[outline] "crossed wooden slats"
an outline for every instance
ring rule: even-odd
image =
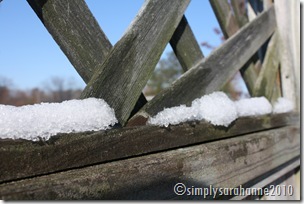
[[[92,77],[94,72],[97,68],[103,76],[103,70],[107,65],[102,66],[106,56],[110,58],[108,54],[112,46],[99,26],[91,13],[87,7],[84,1],[80,0],[74,1],[67,1],[61,2],[48,0],[43,2],[35,0],[27,0],[50,33],[66,55],[80,75],[87,84]],[[200,48],[184,15],[178,26],[174,25],[166,26],[162,26],[165,28],[171,26],[171,34],[175,30],[174,34],[170,42],[184,70],[188,70],[195,63],[203,58]],[[127,103],[123,114],[118,111],[123,105],[119,104],[113,108],[117,111],[118,117],[123,116],[124,120],[119,120],[123,125],[134,106],[134,101],[137,97],[133,94],[125,96],[132,99],[132,105]],[[188,2],[181,3],[183,11],[178,13],[179,18],[177,18],[173,8],[168,9],[165,6],[162,10],[162,15],[165,16],[164,10],[172,10],[171,19],[175,20],[176,25]],[[151,1],[148,7],[155,3],[155,7],[149,14],[145,14],[146,19],[154,19],[150,15],[155,15],[157,10],[162,7],[162,1]],[[146,103],[145,97],[142,93],[133,111],[134,113]],[[125,93],[126,90],[127,83],[118,88]],[[108,99],[111,106],[118,99],[113,96],[113,100]],[[163,19],[160,21],[153,21],[156,26],[162,23]],[[122,100],[123,96],[119,96],[118,90],[115,90],[113,95],[118,95]],[[170,32],[164,31],[162,33],[166,34],[168,39]],[[158,56],[164,49],[160,49],[157,53]],[[144,20],[143,24],[147,24],[147,28],[150,24]],[[163,46],[168,40],[161,43],[163,48]],[[178,9],[179,3],[174,3]],[[135,64],[130,62],[130,68]],[[117,51],[110,55],[117,55]],[[128,47],[123,41],[122,45]],[[112,73],[115,68],[108,71]],[[130,32],[125,34],[125,36],[130,34]],[[142,35],[139,31],[137,35]],[[146,53],[143,49],[141,53]],[[150,57],[150,53],[145,54]],[[102,89],[108,90],[102,86]],[[93,32],[89,31],[93,28]],[[133,44],[135,42],[128,42]]]
[[[189,104],[192,100],[205,94],[208,94],[214,91],[221,89],[232,76],[240,69],[272,34],[276,28],[274,7],[271,7],[270,9],[264,12],[249,24],[244,27],[237,33],[226,41],[220,48],[216,50],[177,80],[173,85],[156,96],[144,106],[140,112],[134,116],[131,120],[136,120],[144,122],[146,117],[147,118],[156,114],[165,107],[177,106],[181,104]]]
[[[152,116],[164,108],[182,104],[187,104],[195,98],[219,89],[246,63],[274,31],[275,25],[275,17],[273,7],[258,17],[251,23],[234,35],[239,26],[234,16],[229,13],[227,1],[211,1],[220,23],[226,37],[235,35],[215,52],[205,59],[193,34],[184,14],[190,1],[172,1],[152,0],[146,1],[138,15],[122,38],[113,48],[83,0],[70,1],[72,0],[62,1],[46,0],[42,2],[37,0],[27,0],[78,72],[87,84],[81,98],[96,97],[105,99],[114,110],[121,125],[125,125],[132,115],[129,124],[137,124],[145,122],[148,116]],[[141,92],[151,75],[166,45],[169,41],[184,71],[188,71],[168,89],[162,92],[146,104],[146,99]],[[243,75],[244,79],[256,81],[251,71],[246,71]],[[254,87],[254,82],[246,83],[251,91]],[[233,30],[227,30],[229,25],[234,24]],[[145,120],[137,122],[143,115]],[[245,70],[254,70],[250,68]]]

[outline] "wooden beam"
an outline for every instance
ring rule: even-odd
[[[112,45],[100,27],[98,23],[89,9],[84,0],[76,0],[74,1],[70,0],[62,1],[46,0],[42,1],[36,0],[27,0],[30,5],[46,28],[74,67],[86,84],[88,83],[97,68],[100,67],[105,60],[112,48]],[[134,115],[147,101],[144,95],[142,93],[133,110],[132,115]]]
[[[246,9],[246,0],[231,0],[231,4],[234,12],[235,17],[236,15],[236,20],[238,21],[238,25],[241,27],[248,23],[249,22]]]
[[[300,166],[300,158],[296,158],[298,159],[291,160],[291,162],[287,162],[285,166],[285,164],[281,166],[280,166],[273,170],[269,172],[265,175],[262,175],[261,178],[256,178],[253,180],[258,181],[254,184],[249,186],[251,187],[249,188],[263,188],[279,179],[281,177],[292,171]],[[240,200],[250,195],[237,195],[239,196],[235,196],[229,200]]]
[[[68,171],[14,182],[6,183],[0,185],[0,195],[3,200],[23,200],[32,199],[39,200],[46,199],[50,200],[57,199],[166,199],[204,199],[204,196],[186,196],[188,195],[179,196],[174,193],[174,186],[178,183],[182,183],[191,190],[192,186],[199,188],[211,188],[209,186],[225,188],[237,187],[295,158],[300,156],[300,131],[299,126],[293,127],[293,126],[259,132],[225,140],[211,142],[189,147],[132,158]]]
[[[248,22],[248,20],[244,13],[240,12],[239,5],[240,1],[233,1],[231,2],[233,6],[233,12],[227,0],[210,0],[211,5],[215,13],[219,23],[222,31],[226,39],[227,39],[232,36],[242,27]],[[252,94],[257,77],[257,73],[252,59],[242,67],[240,71],[248,90],[250,94]],[[234,13],[235,15],[232,14]]]
[[[111,44],[93,16],[86,4],[83,0],[58,2],[58,1],[47,0],[43,1],[32,0],[28,0],[28,2],[46,28],[80,75],[87,84],[97,68],[101,66],[108,54],[112,48]],[[171,40],[171,45],[183,67],[186,70],[193,66],[192,62],[197,62],[203,58],[200,48],[185,17],[183,17],[174,34]],[[133,116],[147,101],[142,93],[131,115]]]
[[[102,98],[115,110],[116,116],[122,126],[124,125],[129,117],[132,110],[143,89],[151,75],[166,45],[169,41],[174,32],[177,27],[190,0],[176,2],[157,0],[150,0],[145,2],[141,10],[132,24],[119,42],[114,47],[103,65],[99,67],[90,81],[87,85],[82,94],[81,98],[95,97]]]
[[[100,27],[84,0],[67,0],[63,1],[49,0],[26,0],[30,5],[44,25],[71,63],[82,78],[87,83],[92,77],[97,66],[100,66],[104,61],[110,51],[112,46],[108,39]]]
[[[256,82],[253,94],[253,96],[264,96],[270,101],[272,100],[272,96],[274,88],[276,85],[276,79],[279,66],[280,59],[279,58],[279,47],[278,34],[279,33],[275,32],[270,41],[267,49],[266,54],[262,68],[259,74],[259,76]]]
[[[197,41],[187,20],[185,16],[181,19],[181,20],[170,41],[171,46],[184,71],[186,72],[187,71],[204,58],[204,56]]]
[[[287,98],[293,102],[298,111],[300,110],[300,4],[299,0],[290,1],[286,0],[275,0],[275,4],[277,24],[279,37],[280,45],[279,53],[281,61],[281,74],[282,90],[283,96]]]
[[[154,116],[165,108],[176,106],[183,104],[188,104],[195,99],[203,95],[211,93],[222,88],[226,83],[249,59],[271,35],[275,28],[275,16],[274,7],[271,7],[269,10],[263,13],[249,24],[244,27],[235,35],[229,39],[219,48],[187,72],[167,89],[157,95],[143,107],[141,111],[132,118],[134,124],[145,124],[145,120],[150,116]]]
[[[222,31],[225,38],[226,39],[227,39],[233,35],[239,30],[239,26],[232,12],[229,4],[227,0],[210,0],[210,3],[216,16]]]
[[[146,126],[129,128],[117,129],[92,133],[84,133],[64,134],[51,137],[51,139],[45,142],[35,142],[23,140],[0,140],[0,156],[2,160],[2,165],[0,165],[0,183],[8,181],[66,170],[115,160],[125,158],[187,146],[215,140],[238,136],[263,130],[298,124],[299,118],[299,114],[286,114],[268,115],[255,118],[246,117],[240,118],[231,124],[229,128],[215,126],[203,121],[197,121],[185,123],[175,126],[170,126],[167,128],[155,126]]]

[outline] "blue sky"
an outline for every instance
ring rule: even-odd
[[[75,88],[82,88],[86,85],[79,76],[46,29],[26,1],[26,0],[5,0],[0,3],[0,24],[1,28],[0,37],[0,77],[4,77],[12,80],[15,88],[26,89],[30,89],[34,87],[43,87],[43,84],[52,77],[61,77],[68,81],[74,81]],[[117,42],[137,13],[144,1],[145,0],[86,0],[89,7],[105,33],[113,45]],[[213,45],[219,45],[220,41],[219,36],[215,35],[213,29],[219,27],[208,0],[192,0],[186,11],[186,16],[198,42],[206,41]],[[203,54],[208,55],[210,51],[202,47]],[[166,48],[165,53],[171,51],[170,45]],[[164,53],[162,57],[167,56]]]

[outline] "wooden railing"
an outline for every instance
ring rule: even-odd
[[[84,0],[68,0],[64,1],[46,0],[27,0],[30,5],[87,85],[82,94],[82,98],[92,97],[103,98],[114,110],[119,122],[119,128],[105,131],[67,134],[59,134],[46,141],[33,142],[33,141],[0,139],[0,156],[2,160],[0,179],[0,195],[4,200],[15,199],[206,199],[203,197],[177,196],[173,189],[174,185],[181,182],[188,186],[207,187],[211,185],[215,187],[264,187],[275,181],[277,177],[290,173],[300,165],[300,146],[299,104],[297,96],[299,92],[298,63],[299,58],[297,48],[290,49],[296,42],[296,38],[287,36],[285,32],[288,22],[281,22],[282,6],[287,13],[294,8],[294,4],[265,1],[265,11],[255,15],[249,3],[248,14],[243,12],[237,4],[243,1],[231,0],[231,7],[226,0],[210,0],[226,40],[224,44],[205,58],[184,14],[190,0],[177,1],[147,0],[138,14],[121,39],[113,47],[88,8]],[[161,127],[145,125],[148,118],[166,108],[189,103],[194,99],[221,89],[239,70],[252,96],[265,96],[273,103],[279,96],[287,97],[296,104],[296,112],[239,118],[228,127],[214,126],[204,121],[195,121],[167,127]],[[168,42],[170,43],[185,73],[173,84],[148,102],[142,92]],[[215,197],[217,199],[244,198],[241,196],[231,195],[227,197]],[[258,52],[265,53],[262,59]],[[260,72],[255,68],[260,66]]]

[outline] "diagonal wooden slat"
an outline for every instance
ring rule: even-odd
[[[241,27],[248,23],[249,22],[248,19],[246,9],[246,0],[231,0],[231,4],[234,12],[234,15],[237,17],[235,18],[237,21],[239,26]]]
[[[96,68],[101,66],[108,54],[112,48],[111,44],[86,5],[85,1],[81,0],[71,1],[72,0],[62,1],[58,1],[46,0],[42,1],[34,0],[28,0],[28,2],[44,25],[85,82],[89,82]],[[177,56],[185,71],[192,67],[194,63],[202,59],[203,55],[189,25],[185,16],[184,16],[174,33],[170,42]],[[131,114],[132,117],[147,101],[143,94],[141,94]]]
[[[268,49],[267,49],[265,58],[258,78],[256,82],[255,87],[253,94],[255,96],[264,96],[270,101],[272,100],[272,96],[274,88],[276,84],[275,82],[279,66],[279,58],[278,39],[277,32],[275,32],[270,41],[268,45]]]
[[[132,24],[119,42],[113,48],[103,65],[97,69],[94,75],[83,91],[81,98],[95,97],[104,99],[115,111],[117,117],[121,125],[124,125],[129,117],[132,110],[143,89],[151,75],[166,45],[169,41],[174,32],[177,27],[190,0],[182,1],[172,1],[150,0],[145,2],[141,10]]]
[[[171,46],[184,71],[188,71],[191,68],[197,63],[204,58],[204,56],[197,41],[187,20],[185,16],[184,15],[182,19],[181,20],[170,41]]]
[[[236,33],[239,29],[239,25],[238,25],[234,15],[233,14],[229,4],[227,0],[210,0],[210,3],[216,16],[222,31],[225,38],[226,39],[227,39]]]
[[[42,1],[36,0],[27,0],[30,5],[56,42],[85,82],[88,83],[98,66],[101,66],[108,54],[112,48],[111,44],[93,16],[86,4],[84,0],[75,0],[58,1],[46,0]],[[142,93],[133,110],[133,116],[147,101]]]
[[[218,49],[187,72],[170,87],[159,94],[146,104],[140,112],[133,117],[133,121],[138,120],[143,121],[139,123],[145,124],[145,120],[150,116],[153,116],[165,108],[176,106],[183,104],[188,104],[194,99],[222,88],[222,87],[249,59],[271,35],[274,31],[276,24],[274,7],[271,7],[269,10],[264,12],[249,24],[244,27],[236,34],[229,39]]]
[[[215,13],[220,25],[222,31],[226,39],[227,39],[232,36],[242,27],[248,22],[245,17],[241,14],[238,8],[238,3],[241,3],[237,0],[238,1],[232,1],[234,11],[232,11],[230,6],[227,0],[210,0],[210,3]],[[255,69],[254,64],[249,62],[250,63],[246,63],[244,67],[242,67],[240,71],[243,78],[246,84],[248,90],[250,94],[252,94],[257,77],[257,74]],[[235,16],[233,14],[234,12]]]
[[[27,0],[30,5],[44,25],[79,74],[86,83],[91,79],[97,66],[100,66],[104,61],[112,47],[112,46],[87,6],[84,0],[67,0],[63,1],[49,0],[39,1],[41,0]]]

